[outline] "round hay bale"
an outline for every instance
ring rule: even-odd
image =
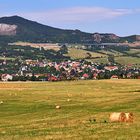
[[[56,109],[60,109],[62,108],[58,105],[57,104]]]
[[[119,118],[119,122],[125,122],[126,118],[126,116],[124,112],[121,112]]]
[[[72,101],[70,100],[72,99],[67,99],[68,102]]]
[[[109,118],[110,120],[110,122],[125,122],[126,118],[126,114],[123,112],[113,112],[115,113],[111,113]]]
[[[134,117],[133,113],[125,113],[126,117],[126,122],[133,122],[134,118]]]
[[[0,100],[0,104],[3,104],[5,102],[1,101]]]

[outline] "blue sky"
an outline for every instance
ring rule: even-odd
[[[95,33],[93,32],[108,33],[114,33],[118,35],[123,36],[134,34],[140,34],[140,0],[20,0],[0,0],[0,17],[7,16],[18,15],[38,22],[51,26],[67,29],[79,29],[86,32],[90,32]]]

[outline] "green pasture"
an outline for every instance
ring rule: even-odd
[[[60,82],[23,82],[0,83],[0,140],[139,140],[140,138],[140,80],[92,80],[90,81],[82,81]],[[109,123],[109,114],[113,112],[134,112],[134,123]],[[57,104],[62,108],[56,109]]]

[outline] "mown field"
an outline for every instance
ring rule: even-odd
[[[113,55],[116,62],[124,65],[132,64],[136,64],[140,65],[140,49],[130,49],[130,51],[122,52],[120,52],[112,50],[109,51],[101,50],[97,52],[87,51],[82,49],[70,48],[69,47],[68,54],[65,55],[68,56],[73,59],[85,59],[87,57],[87,53],[90,53],[92,57],[91,59],[87,59],[88,61],[95,62],[104,63],[104,64],[108,63],[108,60],[107,59],[109,55]],[[101,58],[96,58],[96,57],[100,57]]]
[[[68,140],[124,140],[140,140],[140,80],[102,80],[100,81],[80,81],[48,83],[46,82],[34,83],[30,82],[26,83],[0,83],[0,140]],[[132,123],[109,123],[109,114],[112,112],[122,112],[133,112],[135,117],[134,122]],[[55,109],[56,105],[61,106],[61,109]]]

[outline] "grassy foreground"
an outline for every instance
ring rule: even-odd
[[[24,83],[0,83],[0,101],[4,101],[0,105],[0,140],[46,140],[48,139],[53,140],[57,139],[64,140],[68,139],[71,140],[139,140],[140,136],[140,80],[104,80],[100,81],[79,81],[67,82],[49,83],[45,82],[41,83],[30,83],[32,82]],[[121,112],[119,111],[129,112],[133,112],[135,117],[134,123],[110,123],[108,117],[111,112]],[[56,105],[60,105],[62,109],[55,109]]]

